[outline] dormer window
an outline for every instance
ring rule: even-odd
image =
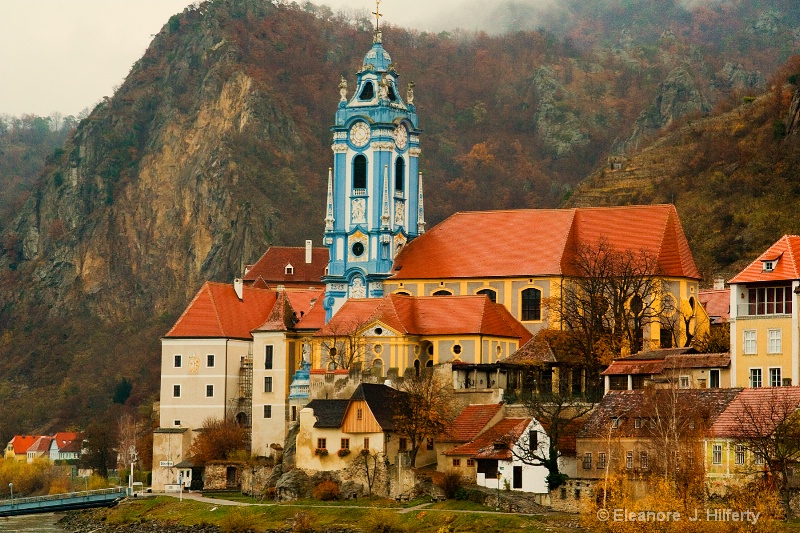
[[[365,83],[363,88],[359,96],[359,100],[372,100],[375,95],[373,83],[369,81]]]
[[[766,272],[770,272],[774,271],[777,260],[767,260],[767,261],[763,261],[763,271]]]
[[[287,264],[285,267],[285,275],[293,275],[294,271],[294,269],[292,265],[291,264]]]

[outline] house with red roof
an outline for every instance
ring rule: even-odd
[[[376,377],[387,375],[401,377],[408,372],[418,375],[422,370],[444,362],[492,363],[514,352],[531,337],[531,333],[503,306],[492,302],[486,295],[454,296],[413,296],[393,294],[380,299],[349,299],[327,324],[314,334],[315,344],[312,367],[332,370],[349,367],[347,360],[358,363]]]
[[[312,240],[307,240],[305,247],[270,246],[258,260],[255,264],[247,265],[242,278],[245,284],[258,288],[269,288],[276,289],[280,286],[287,288],[316,289],[324,289],[325,285],[321,281],[326,272],[329,259],[329,253],[327,247],[312,247]]]
[[[267,456],[282,448],[289,423],[287,399],[292,378],[301,365],[305,353],[309,353],[310,335],[324,324],[324,315],[321,302],[324,293],[322,289],[260,288],[236,279],[233,284],[206,282],[173,326],[162,339],[160,426],[154,433],[153,486],[159,488],[168,483],[176,483],[178,472],[174,466],[190,460],[187,453],[193,439],[207,418],[221,419],[232,416],[251,433],[251,454],[258,456]]]
[[[560,288],[564,279],[583,276],[578,259],[582,247],[604,244],[614,250],[640,252],[653,259],[653,271],[647,274],[661,276],[675,305],[690,319],[675,324],[676,331],[662,332],[662,325],[654,321],[645,325],[642,335],[654,347],[669,347],[675,338],[680,346],[690,338],[708,331],[709,320],[701,306],[696,304],[701,276],[695,264],[675,208],[671,205],[649,205],[591,208],[489,211],[456,213],[403,247],[396,257],[390,277],[384,281],[384,293],[403,294],[412,296],[467,295],[485,294],[494,302],[501,304],[532,333],[548,328],[560,329],[560,324],[548,316],[545,301],[558,302],[563,296]]]
[[[788,473],[790,478],[786,480],[796,486],[800,480],[793,475],[800,456],[794,443],[797,439],[796,421],[800,407],[800,387],[737,388],[738,394],[715,420],[704,440],[704,450],[707,480],[713,493],[725,492],[732,483],[742,484],[767,474],[781,478]]]
[[[800,316],[798,312],[798,294],[800,290],[800,235],[785,235],[729,281],[730,299],[731,376],[732,386],[753,388],[792,385],[800,385]]]
[[[74,460],[79,458],[82,446],[82,442],[79,434],[75,432],[57,432],[52,439],[49,451],[49,457],[51,462],[69,460]]]
[[[27,461],[27,453],[30,447],[39,440],[43,436],[21,435],[15,435],[7,444],[4,454],[4,459],[15,459],[19,461]]]
[[[663,388],[679,388],[683,389],[696,388],[730,388],[730,353],[699,353],[693,347],[652,350],[614,359],[602,373],[605,381],[605,391],[616,390],[634,390],[652,386]]]

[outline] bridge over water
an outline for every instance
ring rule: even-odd
[[[0,500],[0,517],[13,516],[40,513],[45,513],[97,507],[106,507],[111,506],[127,495],[127,487],[115,487],[113,488],[31,497],[16,498]]]

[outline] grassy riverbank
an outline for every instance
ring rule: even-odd
[[[400,505],[393,501],[378,499],[366,499],[351,503],[335,502],[328,504],[314,500],[288,503],[237,506],[197,501],[186,498],[182,502],[174,497],[159,497],[128,500],[111,509],[96,510],[82,514],[86,522],[101,523],[106,527],[122,530],[129,525],[132,532],[145,523],[157,523],[166,527],[173,526],[195,527],[206,526],[218,526],[223,533],[285,531],[296,533],[310,533],[315,531],[368,532],[380,531],[386,533],[418,533],[474,532],[487,533],[514,531],[535,533],[572,530],[577,520],[574,516],[544,515],[527,516],[505,513],[495,513],[491,509],[468,502],[451,501],[438,503],[419,500]]]

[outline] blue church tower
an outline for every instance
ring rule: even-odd
[[[329,171],[324,243],[329,249],[329,263],[327,273],[323,280],[326,284],[325,310],[328,321],[348,298],[383,297],[383,280],[390,275],[394,257],[406,243],[424,231],[422,178],[418,168],[420,130],[414,102],[413,81],[407,85],[404,101],[400,93],[398,78],[390,56],[383,47],[381,30],[377,25],[372,47],[366,54],[357,77],[355,92],[349,100],[347,82],[342,76],[339,86],[341,98],[332,129],[334,160],[333,167]]]

